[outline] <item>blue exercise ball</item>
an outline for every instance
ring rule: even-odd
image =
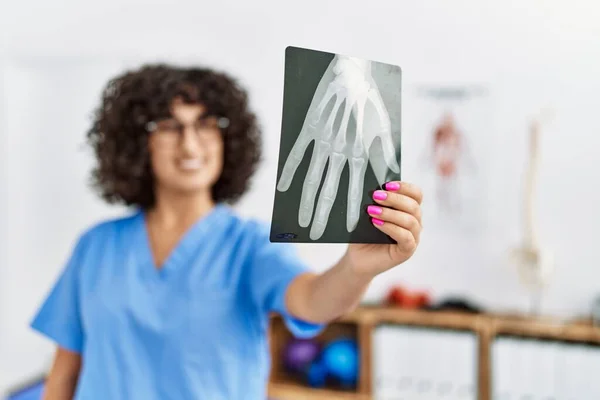
[[[314,361],[310,366],[307,372],[307,380],[310,387],[317,388],[321,388],[326,385],[327,375],[327,370],[323,363],[319,361]]]
[[[324,348],[322,355],[323,363],[327,370],[328,374],[338,379],[345,384],[356,384],[359,371],[359,362],[358,347],[355,340],[343,338],[332,341]]]

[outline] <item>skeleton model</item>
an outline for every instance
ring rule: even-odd
[[[523,211],[524,217],[524,235],[522,245],[511,252],[512,264],[517,267],[522,283],[532,291],[532,297],[531,312],[535,314],[539,311],[541,292],[547,284],[553,269],[553,260],[548,250],[540,248],[537,230],[535,207],[535,196],[539,158],[538,149],[540,130],[540,117],[531,124],[529,142],[530,148],[528,168],[526,172],[525,190]]]
[[[369,159],[369,153],[374,140],[379,137],[381,141],[381,152],[386,165],[395,173],[400,173],[400,167],[396,158],[396,149],[392,139],[390,118],[377,86],[371,74],[371,61],[338,55],[331,62],[317,87],[300,133],[287,159],[277,186],[277,190],[284,192],[288,189],[307,148],[311,141],[315,141],[314,151],[303,186],[298,218],[300,227],[308,227],[312,218],[316,194],[323,175],[325,164],[329,161],[328,171],[317,203],[314,220],[309,235],[312,240],[320,239],[325,230],[331,209],[337,194],[341,173],[347,161],[350,170],[347,215],[347,229],[350,233],[356,228],[360,214],[365,172],[367,167],[367,161],[370,161],[380,184],[384,184],[385,174],[377,160]],[[348,127],[351,115],[356,122],[356,131],[353,139]],[[334,123],[340,111],[343,113],[338,130],[334,129]],[[326,108],[333,100],[333,106],[330,112],[326,112]]]

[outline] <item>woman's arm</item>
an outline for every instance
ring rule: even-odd
[[[286,304],[292,315],[306,321],[316,323],[326,323],[351,311],[357,306],[374,276],[366,274],[362,275],[357,273],[344,256],[334,267],[321,274],[307,273],[298,276],[291,284],[286,294]]]
[[[81,356],[77,353],[58,347],[53,364],[45,385],[43,400],[73,400],[81,366]]]
[[[367,211],[372,218],[373,226],[389,236],[395,243],[387,244],[350,244],[344,256],[331,268],[322,274],[306,273],[293,280],[286,292],[285,301],[288,309],[293,316],[309,322],[326,323],[354,309],[359,303],[373,278],[382,273],[403,263],[412,257],[420,241],[421,227],[421,210],[422,194],[419,188],[409,183],[390,182],[385,185],[386,190],[376,190],[373,195],[374,205],[368,206]]]

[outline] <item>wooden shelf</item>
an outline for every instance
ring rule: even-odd
[[[591,324],[581,323],[569,323],[548,319],[538,319],[506,318],[492,318],[492,330],[495,336],[504,335],[518,336],[526,338],[566,341],[585,343],[600,344],[600,328]]]
[[[404,310],[392,307],[381,307],[383,308],[363,309],[358,311],[359,315],[358,319],[362,322],[368,322],[372,324],[381,324],[388,323],[429,327],[453,329],[476,330],[483,324],[482,316],[476,314],[442,311]]]
[[[534,318],[516,315],[483,314],[443,311],[409,310],[393,307],[364,306],[351,313],[333,322],[318,340],[326,341],[340,334],[355,336],[359,344],[360,359],[359,386],[356,393],[315,389],[286,381],[284,373],[278,367],[282,344],[291,337],[277,318],[273,319],[272,335],[275,339],[272,343],[273,364],[274,368],[269,388],[270,395],[277,400],[372,399],[372,386],[371,355],[373,330],[379,325],[386,324],[408,325],[429,328],[471,331],[478,337],[478,400],[491,400],[491,348],[496,337],[505,336],[573,342],[600,346],[600,327],[592,325],[590,321],[567,322],[551,318]]]
[[[316,389],[305,387],[291,383],[287,383],[271,382],[269,385],[269,396],[277,400],[350,400],[370,400],[371,396],[358,393],[345,392],[325,389]]]

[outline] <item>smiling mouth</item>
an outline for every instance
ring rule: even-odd
[[[204,163],[200,158],[195,158],[191,159],[185,159],[179,160],[177,164],[179,168],[180,169],[184,171],[195,171],[199,170],[203,167]]]

